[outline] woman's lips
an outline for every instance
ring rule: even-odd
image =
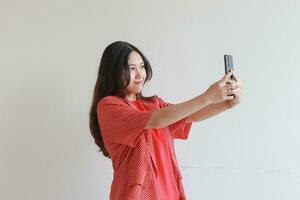
[[[138,84],[139,84],[143,82],[144,81],[138,81],[133,83]]]

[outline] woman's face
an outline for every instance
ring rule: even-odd
[[[128,61],[128,65],[130,74],[130,82],[126,89],[127,95],[127,97],[131,100],[136,100],[136,98],[135,94],[139,93],[142,91],[143,85],[145,81],[146,77],[146,71],[145,69],[143,60],[139,53],[138,53],[135,51],[134,51],[130,53]]]

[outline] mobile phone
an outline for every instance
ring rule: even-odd
[[[229,73],[232,69],[233,71],[233,59],[232,55],[229,55],[225,54],[224,57],[225,70],[225,74]],[[236,81],[235,77],[232,75],[231,75],[230,79]]]

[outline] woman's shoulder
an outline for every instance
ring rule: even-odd
[[[118,105],[129,105],[129,106],[133,104],[134,102],[129,101],[127,98],[122,98],[117,96],[111,95],[103,97],[98,103],[98,107],[100,105],[113,105],[111,104]],[[136,100],[141,102],[145,104],[151,103],[149,104],[158,104],[158,105],[162,104],[163,100],[159,95],[154,95],[152,96],[147,98]]]
[[[111,101],[124,102],[131,102],[126,98],[122,98],[117,96],[111,95],[107,96],[106,96],[102,98],[99,102],[104,102],[102,101],[107,102]],[[152,101],[161,100],[161,97],[157,95],[152,95],[154,96],[143,98],[144,99],[139,99],[139,101]]]
[[[123,104],[127,101],[126,100],[122,98],[117,96],[110,95],[108,96],[103,97],[100,101],[99,99],[98,105],[109,104]]]

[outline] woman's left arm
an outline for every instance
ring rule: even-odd
[[[198,122],[206,119],[216,115],[225,111],[231,108],[232,108],[241,102],[241,98],[243,93],[243,85],[242,81],[238,78],[234,71],[233,72],[233,76],[235,77],[236,81],[229,80],[228,84],[230,84],[230,89],[234,95],[235,97],[234,99],[214,104],[211,104],[199,110],[188,116],[187,122]]]
[[[194,114],[189,115],[187,121],[190,122],[198,122],[206,119],[216,115],[222,112],[231,108],[227,101],[223,101],[225,102],[215,103],[217,104],[211,104],[200,110],[193,113]]]

